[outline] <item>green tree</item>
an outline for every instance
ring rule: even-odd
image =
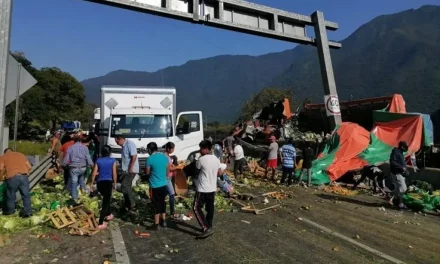
[[[57,68],[43,68],[39,70],[35,68],[22,52],[12,52],[12,56],[38,81],[36,85],[20,96],[19,116],[18,129],[21,135],[28,135],[31,128],[37,126],[40,128],[55,128],[60,121],[67,120],[79,120],[86,125],[92,119],[94,106],[85,104],[85,98],[84,89],[81,84],[72,76],[68,73],[64,72]],[[6,111],[6,121],[9,125],[11,131],[13,131],[14,120],[15,116],[15,101],[7,106]]]
[[[44,118],[44,107],[42,107],[42,96],[43,90],[38,84],[33,87],[20,96],[18,127],[18,131],[22,134],[27,134],[32,127],[30,123],[36,120]],[[29,73],[35,77],[38,71],[32,64],[25,56],[22,52],[12,52],[11,54]],[[6,121],[10,128],[10,132],[13,133],[15,114],[15,108],[16,102],[14,101],[6,106],[6,116],[5,114]]]
[[[92,123],[94,119],[93,120],[94,113],[94,109],[99,107],[95,104],[86,102],[84,105],[84,107],[80,109],[79,110],[76,114],[74,119],[80,121],[83,129],[87,129]]]
[[[75,119],[84,107],[85,103],[85,98],[84,89],[80,82],[77,81],[73,76],[66,72],[61,71],[59,68],[54,67],[50,68],[42,68],[36,75],[40,86],[43,87],[43,103],[46,113],[43,120],[49,120],[53,129],[63,120],[71,120]]]
[[[252,116],[263,108],[270,104],[281,100],[285,98],[289,99],[292,108],[293,102],[292,103],[293,94],[292,90],[288,89],[266,88],[257,93],[253,95],[250,99],[246,101],[242,107],[241,112],[241,118],[240,116],[241,121],[249,120]]]

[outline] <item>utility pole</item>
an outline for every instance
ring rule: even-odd
[[[8,57],[9,53],[10,35],[10,29],[12,10],[12,0],[0,0],[0,142],[3,142],[3,138],[9,136],[4,134],[5,109],[5,105],[7,78]]]
[[[20,93],[20,88],[21,72],[22,66],[20,62],[18,65],[17,83],[16,102],[14,125],[14,139],[13,137],[14,142],[13,147],[14,151],[17,151],[16,146],[18,130],[19,111]]]

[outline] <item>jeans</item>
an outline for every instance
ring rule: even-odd
[[[84,168],[71,168],[69,169],[70,177],[70,193],[73,199],[73,200],[77,201],[78,199],[78,185],[80,185],[81,190],[85,190],[85,182],[84,175],[86,170],[85,166]]]
[[[167,188],[167,192],[169,196],[170,211],[170,215],[174,215],[175,211],[175,193],[173,183],[173,178],[171,177],[169,178],[168,179]]]
[[[126,209],[131,210],[135,205],[135,201],[133,193],[132,184],[134,178],[136,174],[134,173],[123,172],[122,177],[121,187],[121,191],[124,197],[125,205]]]
[[[232,190],[232,183],[229,177],[225,174],[220,177],[217,178],[217,186],[225,193],[230,193]]]
[[[32,214],[29,180],[27,175],[17,175],[13,177],[6,180],[6,213],[11,214],[15,212],[16,191],[19,191],[21,196],[23,200],[24,212],[27,216],[28,215]]]

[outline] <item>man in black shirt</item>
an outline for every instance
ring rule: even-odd
[[[302,177],[304,173],[307,173],[307,185],[310,186],[311,186],[311,181],[312,173],[311,166],[312,168],[312,163],[315,154],[313,149],[311,148],[310,143],[311,142],[306,142],[306,146],[302,153],[303,159],[302,170],[301,175],[299,181],[300,182],[302,181]]]

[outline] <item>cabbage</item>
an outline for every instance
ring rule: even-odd
[[[34,206],[38,206],[42,204],[42,202],[38,196],[31,196],[31,205]]]
[[[4,224],[3,227],[3,228],[9,231],[11,231],[15,229],[17,225],[16,223],[17,222],[12,219],[7,220]]]
[[[146,193],[144,192],[148,193],[149,189],[149,185],[147,184],[139,184],[135,186],[134,185],[133,190],[137,193]]]
[[[30,221],[31,225],[36,226],[34,225],[39,225],[39,224],[44,222],[44,218],[43,216],[39,216],[35,215],[36,216],[32,216],[30,219]]]

